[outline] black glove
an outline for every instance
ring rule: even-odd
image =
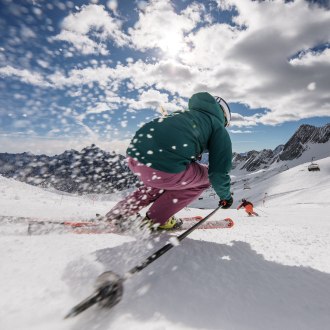
[[[230,208],[230,207],[233,203],[233,198],[231,197],[227,200],[220,200],[219,202],[219,206],[223,209],[225,209]]]

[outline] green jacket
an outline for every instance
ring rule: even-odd
[[[127,151],[127,155],[152,168],[169,173],[179,173],[185,170],[188,164],[196,160],[199,155],[208,150],[209,154],[209,179],[213,187],[220,199],[228,199],[231,197],[230,190],[230,177],[228,173],[231,169],[232,163],[232,149],[230,137],[224,126],[224,117],[223,112],[218,104],[210,94],[205,92],[201,92],[193,95],[188,102],[189,110],[176,112],[164,118],[158,118],[146,124],[137,131]]]

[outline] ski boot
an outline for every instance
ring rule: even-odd
[[[169,231],[172,230],[176,230],[181,228],[183,223],[182,220],[173,216],[168,219],[165,223],[161,225],[157,223],[150,219],[148,215],[146,215],[144,219],[142,221],[141,227],[147,227],[152,232],[163,230]]]

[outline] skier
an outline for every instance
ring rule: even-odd
[[[140,179],[145,184],[120,202],[106,214],[106,219],[115,222],[120,228],[122,223],[129,217],[137,214],[143,208],[153,203],[147,212],[145,218],[139,219],[151,229],[176,229],[182,224],[181,220],[172,216],[200,196],[211,184],[220,199],[219,204],[222,208],[229,208],[233,202],[230,191],[230,178],[229,174],[232,164],[232,150],[230,137],[225,127],[229,126],[231,116],[229,106],[222,98],[213,96],[206,92],[201,92],[193,95],[190,99],[188,105],[188,110],[175,112],[165,117],[155,119],[147,123],[138,130],[132,140],[127,150],[128,166]],[[206,149],[209,153],[209,167],[195,162]]]
[[[263,207],[265,207],[266,200],[268,196],[268,194],[269,193],[265,192],[262,202],[263,203]]]
[[[237,211],[238,210],[243,207],[245,208],[245,212],[249,215],[248,216],[256,215],[254,216],[260,216],[255,212],[254,212],[253,208],[253,204],[249,201],[247,201],[247,200],[243,198],[242,201],[242,203],[237,207]]]

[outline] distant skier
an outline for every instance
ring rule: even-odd
[[[268,195],[267,191],[264,195],[262,202],[264,207],[265,207],[266,200],[268,196]]]
[[[247,199],[242,199],[242,203],[237,207],[237,211],[238,210],[243,207],[245,208],[245,212],[250,216],[254,215],[255,216],[260,216],[255,212],[254,212],[253,208],[253,204],[249,201],[245,200]]]
[[[185,207],[200,196],[203,191],[212,185],[220,199],[219,204],[222,208],[229,208],[233,202],[230,191],[230,178],[229,174],[232,164],[232,150],[230,137],[225,127],[229,126],[231,116],[229,106],[222,98],[212,96],[206,92],[193,94],[189,101],[188,110],[175,112],[165,117],[155,119],[141,127],[136,133],[127,150],[128,166],[140,179],[145,184],[120,202],[106,214],[106,218],[120,225],[129,216],[137,214],[141,209],[153,203],[142,222],[153,228],[164,229],[174,229],[179,227],[182,222],[173,215]],[[195,162],[206,149],[209,153],[209,167]]]

